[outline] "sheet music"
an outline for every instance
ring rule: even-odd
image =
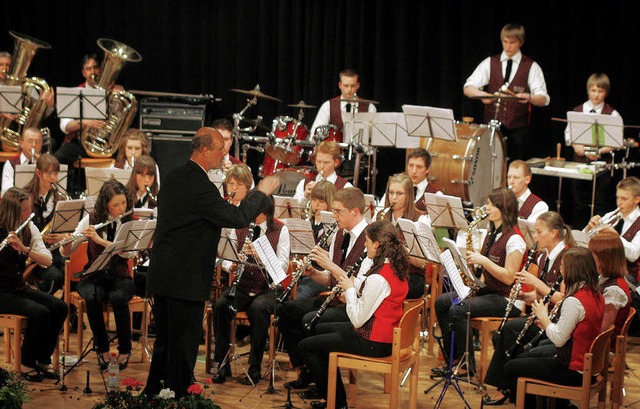
[[[460,274],[457,266],[453,258],[449,249],[440,254],[440,259],[446,270],[454,289],[461,300],[465,299],[469,294],[471,292],[470,288],[465,285]]]
[[[97,195],[91,195],[93,196],[88,196],[83,200],[85,200],[84,209],[86,213],[90,213],[94,208],[97,200]]]
[[[372,194],[364,194],[365,202],[365,207],[364,216],[367,223],[371,223],[376,212],[377,211],[375,203],[375,196]]]
[[[332,211],[320,211],[321,218],[321,222],[324,223],[325,228],[325,232],[328,227],[329,226],[335,222],[335,218]]]
[[[464,215],[461,197],[430,193],[425,193],[424,197],[426,202],[427,212],[430,216],[433,227],[440,227],[462,229],[466,229],[468,226],[468,221]]]
[[[402,109],[405,116],[406,124],[406,129],[409,136],[418,137],[431,137],[453,141],[457,141],[457,132],[452,109],[425,106],[407,105],[403,105]]]
[[[123,251],[125,243],[123,240],[119,242],[114,242],[108,245],[103,251],[96,259],[94,263],[81,275],[86,276],[98,271],[106,269],[109,261],[113,255],[120,253]]]
[[[148,219],[146,220],[135,220],[123,223],[117,231],[115,236],[114,241],[118,242],[122,241],[124,244],[123,246],[125,251],[135,251],[147,249],[151,246],[151,242],[157,225],[157,219]]]
[[[88,195],[98,195],[101,188],[105,181],[112,179],[116,179],[125,186],[128,182],[131,175],[132,169],[106,168],[95,168],[89,167],[85,168],[85,172],[87,192]]]
[[[56,105],[59,117],[70,118],[80,118],[82,112],[82,119],[99,119],[104,120],[107,116],[107,104],[106,99],[107,95],[105,90],[100,88],[56,87]]]
[[[526,243],[528,248],[532,248],[535,244],[535,240],[533,236],[535,232],[535,223],[527,221],[526,219],[518,218],[517,221],[518,227],[523,234]]]
[[[315,245],[315,241],[310,220],[295,218],[287,218],[282,220],[288,228],[290,236],[290,252],[293,254],[309,254],[311,250]]]
[[[274,200],[275,204],[275,212],[274,217],[278,219],[295,218],[301,218],[301,205],[297,200],[292,197],[273,195]]]
[[[586,233],[584,231],[578,230],[572,230],[572,235],[577,245],[581,247],[588,248],[588,244],[590,240],[590,236]]]
[[[218,189],[220,193],[221,197],[224,197],[224,184],[226,177],[223,171],[219,169],[210,169],[207,173],[209,179]]]
[[[255,240],[252,244],[258,255],[263,265],[269,274],[274,284],[278,284],[284,280],[287,275],[283,268],[281,263],[271,245],[266,235],[262,235],[259,239]]]
[[[446,237],[442,239],[445,243],[450,251],[454,259],[456,264],[462,273],[466,274],[467,277],[473,281],[479,288],[483,288],[486,285],[474,275],[469,268],[465,258],[462,254],[454,241]]]
[[[22,87],[19,85],[8,85],[0,84],[0,113],[19,114],[22,110]]]
[[[156,216],[156,209],[158,208],[153,209],[141,208],[134,208],[133,211],[134,211],[133,216],[140,218],[138,219],[146,220],[152,218]]]
[[[623,127],[624,128],[622,117],[618,116],[587,113],[582,112],[568,111],[567,116],[570,138],[571,142],[585,145],[596,146],[604,146],[621,149],[624,145]]]
[[[421,222],[414,222],[410,220],[402,218],[398,218],[397,222],[403,232],[410,255],[423,259],[439,263],[440,261],[440,250],[432,230],[425,224]]]

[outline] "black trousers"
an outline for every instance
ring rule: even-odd
[[[382,357],[391,355],[392,344],[371,341],[357,335],[350,323],[340,323],[334,325],[335,331],[316,335],[304,339],[300,344],[300,348],[304,355],[305,361],[321,395],[326,398],[328,383],[329,356],[331,352],[343,352],[373,357]],[[337,372],[336,399],[336,406],[339,407],[347,405],[345,388],[338,367]]]
[[[187,390],[194,380],[193,372],[196,362],[202,331],[202,323],[204,312],[204,301],[190,301],[154,295],[153,313],[155,318],[156,328],[156,337],[152,359],[144,393],[150,396],[156,395],[164,388],[168,388],[175,392],[177,398],[187,395]]]
[[[37,285],[40,290],[53,295],[64,286],[64,266],[65,262],[68,258],[63,257],[58,250],[52,251],[53,262],[50,267],[45,268],[38,266],[35,267],[32,273],[38,280]]]
[[[78,136],[68,143],[63,143],[54,155],[61,164],[66,164],[69,166],[67,180],[67,191],[74,194],[84,191],[86,187],[85,174],[84,169],[73,167],[74,162],[81,158],[85,158],[88,156],[82,146]]]
[[[105,275],[97,277],[90,277],[79,282],[77,288],[78,293],[85,301],[87,308],[87,316],[92,330],[96,351],[101,352],[109,352],[109,340],[103,316],[103,306],[105,302],[110,301],[112,306],[116,327],[116,332],[118,339],[118,350],[120,354],[126,354],[131,352],[131,321],[129,307],[129,302],[134,294],[134,283],[129,279]]]
[[[503,317],[507,306],[507,299],[501,295],[495,294],[491,294],[477,295],[466,299],[458,305],[454,305],[452,300],[458,297],[455,292],[448,292],[437,297],[435,304],[437,319],[443,335],[443,343],[445,348],[444,355],[449,357],[451,342],[454,343],[453,359],[457,359],[461,358],[465,351],[469,351],[468,357],[471,368],[475,369],[475,359],[472,346],[473,336],[469,335],[469,343],[467,344],[467,339],[468,311],[469,313],[469,318],[480,317]],[[514,317],[520,314],[520,310],[514,307],[511,311],[510,316]]]
[[[29,318],[21,349],[22,357],[22,364],[33,368],[37,362],[41,364],[52,364],[51,357],[58,341],[58,337],[68,313],[68,307],[65,302],[49,294],[26,287],[14,292],[0,292],[0,313],[23,315]]]
[[[238,288],[234,300],[228,300],[228,294],[231,288],[225,288],[216,302],[213,313],[213,323],[215,338],[215,346],[214,361],[218,363],[222,362],[229,349],[230,343],[230,332],[231,322],[235,315],[228,306],[233,305],[236,311],[246,311],[251,325],[251,345],[249,359],[250,369],[259,373],[264,353],[270,324],[270,315],[274,313],[277,302],[275,291],[269,291],[253,297]]]
[[[406,299],[414,299],[422,297],[424,295],[425,287],[425,277],[424,273],[420,274],[409,274],[408,281],[409,286],[409,290]]]

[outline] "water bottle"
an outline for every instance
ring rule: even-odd
[[[108,367],[108,387],[111,389],[117,389],[119,382],[119,365],[118,365],[115,352],[112,352],[110,361]]]

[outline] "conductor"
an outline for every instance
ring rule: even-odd
[[[209,300],[217,248],[222,227],[239,228],[245,227],[268,207],[270,195],[279,187],[278,179],[273,176],[263,179],[237,208],[223,199],[215,185],[208,180],[207,171],[221,168],[225,152],[223,136],[216,129],[205,127],[198,130],[192,140],[192,153],[189,161],[180,167],[171,171],[163,181],[158,200],[158,219],[148,274],[148,290],[154,298],[153,312],[156,322],[157,335],[145,392],[149,397],[158,394],[162,388],[170,388],[178,398],[187,394],[187,389],[193,382],[193,374],[201,335],[204,303]]]

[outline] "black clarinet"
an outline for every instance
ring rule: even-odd
[[[516,280],[516,282],[512,288],[510,297],[500,326],[497,331],[499,335],[501,333],[509,317],[511,311],[513,307],[522,288],[522,283],[520,280]],[[538,243],[535,244],[529,251],[523,270],[528,271],[535,255],[537,249]]]
[[[532,340],[527,343],[524,347],[524,353],[530,350],[536,346],[540,340],[541,336],[545,333],[545,330],[539,328],[538,331]],[[549,315],[549,319],[552,320],[556,317],[563,300],[555,304]]]
[[[343,288],[336,284],[332,289],[331,293],[327,297],[323,303],[317,311],[315,315],[309,322],[305,324],[305,329],[309,331],[313,330],[317,322],[326,310],[333,299],[341,293]],[[366,250],[353,265],[349,269],[347,273],[347,277],[349,278],[359,269],[361,264],[367,256]]]
[[[232,300],[236,298],[237,287],[239,282],[242,277],[247,257],[242,250],[239,254],[241,260],[237,267],[236,276],[233,282],[229,292],[227,295],[227,299]],[[256,225],[255,221],[250,223],[243,247],[248,244],[252,242],[254,229]],[[231,303],[228,307],[235,312],[235,307]]]
[[[519,334],[514,344],[505,354],[510,359],[514,357],[521,352],[522,344],[522,340],[535,320],[537,318],[533,312],[531,312],[527,319],[523,328]],[[542,299],[542,303],[545,304],[549,301],[551,297],[559,287],[563,279],[563,278],[560,274],[552,287],[552,290]],[[561,301],[554,306],[554,310],[561,303]],[[542,332],[538,335],[536,335],[536,338],[539,338]]]

